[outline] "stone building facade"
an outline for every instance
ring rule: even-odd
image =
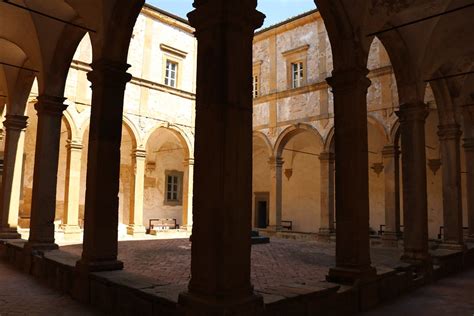
[[[332,91],[325,79],[331,75],[333,62],[330,42],[324,23],[319,12],[314,10],[258,32],[254,39],[253,50],[254,128],[253,227],[281,228],[281,220],[284,228],[292,223],[292,230],[296,232],[325,234],[333,231],[335,226],[334,205],[334,107]],[[368,60],[369,78],[372,82],[367,98],[369,153],[370,226],[372,233],[377,232],[391,221],[403,226],[401,163],[400,141],[398,136],[399,122],[396,113],[399,109],[397,84],[387,51],[376,37],[371,46]],[[436,240],[443,223],[442,170],[439,139],[437,133],[439,123],[436,104],[431,88],[427,84],[425,101],[430,109],[426,124],[426,139],[429,237]],[[464,223],[467,227],[467,201],[463,199]],[[465,173],[462,178],[465,187]]]
[[[120,232],[124,234],[143,235],[150,219],[165,218],[176,219],[180,226],[192,225],[188,215],[192,207],[192,183],[194,132],[196,59],[197,43],[193,35],[193,28],[184,20],[151,6],[144,6],[135,24],[127,62],[133,66],[129,70],[133,77],[125,91],[120,171],[119,215]],[[62,121],[56,203],[56,230],[69,238],[80,233],[84,217],[84,212],[89,126],[91,107],[91,92],[87,74],[91,70],[89,65],[92,61],[92,49],[90,39],[86,34],[77,49],[67,79],[65,93],[67,107]],[[34,106],[38,92],[34,83],[27,107],[28,126],[24,134],[23,172],[19,211],[19,228],[29,228],[37,127],[37,118]],[[170,62],[177,67],[174,82],[167,82],[168,73]],[[177,181],[168,187],[168,176]],[[169,188],[177,194],[168,199]]]

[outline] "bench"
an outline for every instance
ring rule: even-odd
[[[282,220],[281,221],[281,227],[290,231],[292,230],[292,221]]]
[[[149,222],[149,230],[156,229],[162,230],[171,229],[178,229],[179,227],[179,223],[178,225],[176,219],[150,219]]]

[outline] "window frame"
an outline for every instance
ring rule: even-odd
[[[164,193],[163,191],[164,199],[164,205],[175,206],[177,206],[182,205],[183,201],[183,186],[184,172],[176,170],[165,170]],[[177,199],[168,199],[168,195],[169,191],[168,189],[169,185],[168,177],[176,177],[178,181],[177,182],[177,189],[176,193],[177,195]]]
[[[164,84],[169,87],[176,88],[178,87],[179,73],[180,66],[179,63],[172,59],[166,57],[165,66]],[[170,70],[168,69],[168,65],[174,65],[175,69],[174,70]],[[173,71],[174,73],[174,79],[170,76]],[[174,82],[174,85],[171,85],[171,82]]]
[[[283,56],[286,60],[287,84],[287,89],[291,90],[301,88],[307,85],[307,72],[308,74],[307,65],[307,57],[308,53],[309,45],[305,45],[298,47],[282,53]],[[293,67],[294,63],[295,64],[301,65],[302,69],[299,70],[303,73],[302,74],[301,80],[298,81],[298,86],[294,86]]]

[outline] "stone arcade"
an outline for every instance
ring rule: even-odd
[[[143,0],[50,0],[20,0],[0,2],[0,104],[4,113],[3,165],[0,211],[0,255],[81,301],[107,308],[109,312],[202,315],[310,314],[347,314],[368,308],[448,273],[474,264],[472,245],[474,238],[474,74],[473,4],[465,0],[351,1],[314,0],[318,9],[257,32],[265,16],[256,10],[257,0],[196,0],[188,21],[146,5]],[[297,296],[311,285],[287,289],[293,294],[272,305],[272,293],[255,292],[251,281],[251,228],[274,237],[307,238],[335,242],[335,259],[319,292]],[[169,300],[170,292],[143,293],[147,281],[131,279],[118,255],[118,235],[144,236],[149,219],[175,217],[179,225],[192,231],[191,274],[187,291],[180,291],[177,302]],[[387,249],[401,248],[401,263],[388,272],[376,269],[371,260],[371,242]],[[83,235],[81,258],[59,261],[56,239],[59,232],[66,241]],[[382,228],[381,241],[369,232]]]

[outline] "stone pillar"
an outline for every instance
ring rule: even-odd
[[[191,278],[187,292],[180,294],[178,303],[184,315],[255,315],[263,311],[263,298],[254,294],[250,278],[252,196],[252,97],[251,93],[252,61],[252,44],[254,32],[263,22],[263,15],[256,10],[256,0],[209,0],[193,2],[196,10],[188,14],[191,23],[196,29],[198,44],[195,144],[194,204],[192,240]]]
[[[428,112],[426,105],[421,102],[417,103],[406,103],[400,105],[400,109],[397,113],[400,121],[402,152],[403,205],[404,223],[404,252],[402,256],[402,260],[410,263],[427,264],[431,261],[428,249],[428,223],[427,200],[426,160],[425,145],[425,122]]]
[[[6,130],[6,134],[4,150],[4,162],[1,191],[0,210],[0,239],[17,239],[22,237],[17,231],[20,197],[22,177],[23,161],[25,130],[27,126],[27,116],[17,115],[7,115],[3,124]]]
[[[334,197],[335,199],[334,190],[334,174],[335,154],[328,152],[322,152],[319,157],[320,163],[320,192],[321,196],[320,199],[321,205],[320,212],[321,216],[320,223],[319,235],[328,237],[330,235],[334,232]]]
[[[460,140],[462,133],[457,123],[438,126],[438,133],[441,149],[442,169],[443,175],[442,179],[443,197],[443,213],[444,225],[443,242],[442,247],[460,250],[464,250],[463,231],[462,196],[461,189],[461,168],[460,145]]]
[[[281,157],[273,157],[268,160],[270,171],[270,183],[269,206],[269,225],[268,229],[277,231],[281,230],[282,210],[282,167],[284,162]]]
[[[55,249],[58,247],[55,243],[54,235],[55,231],[54,223],[56,210],[56,199],[57,177],[59,158],[61,127],[61,123],[63,112],[68,106],[64,104],[65,98],[45,95],[37,97],[38,101],[35,106],[38,118],[36,141],[31,210],[30,237],[24,249]]]
[[[91,65],[93,70],[87,75],[92,84],[92,96],[88,154],[85,209],[84,236],[82,259],[76,265],[79,272],[114,270],[123,268],[123,263],[117,259],[118,245],[118,203],[120,168],[120,152],[124,95],[126,83],[131,80],[131,75],[125,71],[129,68],[128,64],[101,59],[96,61]]]
[[[131,196],[130,215],[129,224],[127,228],[127,234],[132,235],[136,237],[142,237],[146,234],[146,230],[143,224],[143,216],[144,194],[144,182],[145,174],[146,154],[146,150],[135,150],[132,154],[132,164],[134,168],[134,178],[131,185]]]
[[[399,154],[400,154],[398,145],[391,144],[385,146],[382,151],[384,168],[385,190],[385,229],[382,237],[383,243],[386,246],[398,247],[398,241],[400,234],[400,194],[399,171]]]
[[[194,158],[189,158],[185,160],[184,165],[186,169],[183,186],[183,226],[185,226],[188,231],[192,231],[193,221],[193,194],[194,172]]]
[[[368,88],[371,83],[367,76],[368,70],[364,68],[354,68],[346,71],[333,71],[332,77],[327,79],[334,95],[335,125],[335,154],[336,174],[335,178],[336,192],[336,266],[329,271],[328,280],[340,282],[353,282],[358,279],[365,279],[374,277],[376,272],[371,265],[370,255],[369,224],[368,142],[367,121],[367,104],[366,97]]]
[[[468,214],[468,242],[474,242],[474,138],[465,138],[463,146],[465,158],[466,176],[466,191]]]
[[[82,231],[79,225],[79,213],[81,178],[81,161],[83,145],[80,139],[67,140],[69,141],[66,147],[67,151],[66,179],[65,184],[65,207],[62,226],[61,227],[64,232],[64,237],[66,240],[71,239],[71,240],[79,238],[81,235]]]

